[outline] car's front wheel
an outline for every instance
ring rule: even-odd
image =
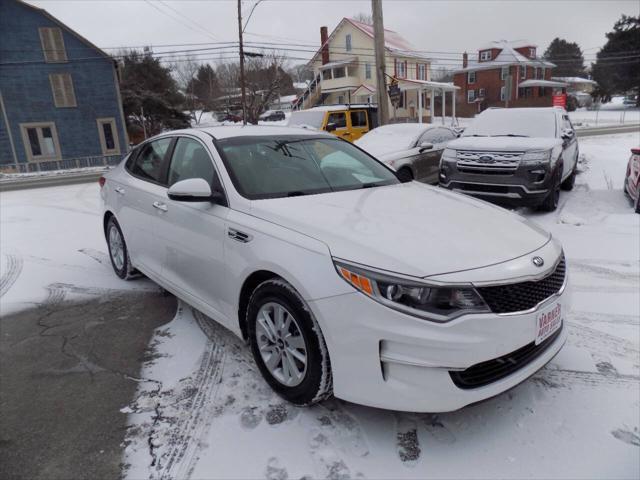
[[[130,259],[122,231],[116,219],[112,216],[108,220],[105,233],[110,257],[113,269],[117,276],[123,279],[128,279],[132,277],[134,270],[130,262]]]
[[[548,212],[555,211],[558,205],[559,201],[560,194],[561,178],[562,166],[558,166],[558,171],[554,179],[554,181],[547,196],[539,206],[540,210],[546,211]]]
[[[577,166],[574,166],[574,167],[570,175],[562,182],[561,186],[562,190],[569,191],[570,191],[574,188],[577,172]]]
[[[311,314],[304,301],[291,285],[280,279],[272,279],[264,282],[256,288],[250,298],[247,313],[248,334],[254,359],[267,383],[282,397],[296,405],[311,405],[327,398],[332,394],[332,382],[330,362],[325,341],[319,326]]]

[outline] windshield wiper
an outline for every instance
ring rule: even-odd
[[[308,194],[302,191],[292,191],[290,192],[289,192],[285,195],[288,197],[303,196]]]
[[[528,135],[524,135],[516,134],[508,133],[510,134],[494,135],[492,136],[495,137],[523,137],[527,138],[529,137]]]
[[[485,137],[488,135],[473,134],[471,135],[463,135],[466,137]]]

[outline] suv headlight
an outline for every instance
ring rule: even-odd
[[[549,162],[551,155],[551,150],[542,150],[538,151],[534,151],[526,152],[521,159],[521,163],[526,164],[533,164]]]
[[[451,148],[445,148],[442,154],[441,159],[443,160],[447,160],[451,161],[456,160],[456,150]]]
[[[491,311],[482,298],[473,287],[465,286],[457,286],[447,287],[431,285],[418,281],[413,281],[371,271],[340,262],[334,261],[336,268],[341,277],[358,290],[375,300],[391,308],[435,322],[447,322],[461,315],[472,313],[487,313]]]

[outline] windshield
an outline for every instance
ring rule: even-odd
[[[291,126],[308,126],[312,127],[316,129],[321,129],[324,117],[325,112],[321,111],[301,111],[297,112],[293,112],[289,120],[288,125]]]
[[[463,133],[462,137],[483,136],[512,136],[535,137],[545,137],[556,138],[556,131],[555,114],[551,109],[547,110],[503,109],[490,109],[483,112],[467,127]]]
[[[226,167],[237,190],[245,197],[251,199],[259,199],[306,195],[395,184],[399,183],[394,173],[383,165],[349,143],[336,138],[318,137],[303,135],[289,135],[287,136],[258,136],[236,137],[219,140],[217,144]]]

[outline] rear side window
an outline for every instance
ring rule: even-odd
[[[135,175],[143,179],[149,180],[158,183],[162,183],[162,167],[164,158],[173,139],[171,138],[164,138],[147,143],[142,148],[136,159],[131,171]]]
[[[330,114],[327,121],[327,125],[330,124],[335,124],[336,128],[346,128],[346,116],[344,112],[335,112]]]
[[[351,123],[352,127],[367,127],[367,116],[365,111],[351,111],[350,114]]]
[[[177,140],[172,157],[171,164],[169,169],[168,184],[170,186],[179,181],[187,179],[200,178],[206,180],[210,185],[214,185],[218,182],[212,183],[214,176],[214,169],[212,161],[204,146],[199,142],[193,139],[182,137]]]

